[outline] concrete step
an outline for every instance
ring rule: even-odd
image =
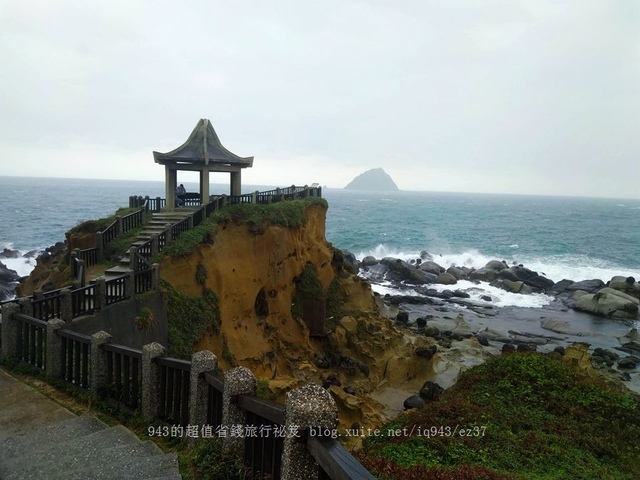
[[[80,416],[64,421],[55,423],[41,427],[31,429],[24,433],[8,438],[0,443],[0,450],[3,459],[8,459],[13,458],[19,455],[23,455],[26,450],[36,443],[40,449],[45,449],[50,446],[65,442],[74,438],[80,435],[90,434],[108,428],[105,424],[93,416]]]
[[[117,265],[106,270],[105,271],[104,275],[106,281],[118,277],[129,274],[132,270],[128,266],[122,265]]]
[[[121,425],[109,428],[93,417],[78,417],[71,420],[36,429],[31,431],[5,440],[0,449],[0,478],[7,480],[16,480],[42,478],[53,479],[138,479],[163,477],[173,479],[180,479],[176,454],[163,454],[156,445],[149,441],[141,441],[131,432]]]

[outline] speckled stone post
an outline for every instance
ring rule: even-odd
[[[61,296],[60,318],[65,322],[69,322],[73,319],[72,300],[72,295],[70,289],[64,289],[60,292]]]
[[[126,281],[125,286],[125,296],[128,300],[129,299],[133,298],[135,294],[135,276],[134,271],[130,271],[132,272],[128,272]]]
[[[5,357],[14,357],[18,355],[19,322],[13,319],[12,317],[14,313],[19,313],[20,309],[19,305],[15,303],[9,303],[2,306],[2,322],[0,325],[1,337],[0,352],[0,356]]]
[[[256,378],[250,370],[244,367],[237,367],[224,373],[224,379],[223,401],[222,412],[222,423],[226,428],[230,428],[234,425],[246,426],[246,412],[237,406],[233,399],[236,395],[243,394],[247,394],[254,395],[256,391]],[[233,437],[227,436],[224,440],[224,444],[226,448],[237,448],[242,446],[244,442],[243,437]]]
[[[192,355],[190,377],[189,415],[189,425],[197,425],[199,429],[206,423],[207,411],[207,401],[208,385],[204,379],[204,372],[215,370],[217,366],[217,357],[211,352],[207,350],[203,350]]]
[[[142,416],[146,418],[153,418],[157,417],[159,406],[160,368],[152,359],[164,355],[165,351],[164,347],[158,343],[154,342],[143,346],[142,351],[142,362],[141,367],[142,371],[141,400],[141,408]]]
[[[33,316],[33,307],[32,302],[30,298],[26,297],[19,300],[20,309],[20,313],[22,313],[29,316]]]
[[[90,358],[91,368],[90,389],[92,393],[97,394],[108,384],[107,365],[107,353],[100,346],[111,341],[112,336],[108,333],[104,331],[99,331],[91,336]]]
[[[106,307],[106,295],[107,297],[106,283],[104,278],[99,278],[95,280],[95,295],[94,300],[96,309],[99,311],[103,311]]]
[[[160,283],[160,279],[159,264],[155,263],[151,266],[153,267],[152,276],[152,288],[155,289],[159,288]]]
[[[284,440],[281,473],[281,479],[289,480],[318,478],[318,466],[306,447],[306,443],[290,433],[293,429],[303,430],[309,427],[320,427],[324,429],[333,429],[337,426],[338,413],[336,405],[329,392],[317,384],[308,384],[287,393],[285,404],[285,425],[288,433]]]
[[[63,371],[62,346],[62,338],[56,333],[59,329],[63,328],[66,324],[63,320],[56,318],[47,321],[46,339],[47,343],[46,354],[46,374],[51,377],[58,379],[62,377]]]

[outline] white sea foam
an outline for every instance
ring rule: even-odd
[[[4,264],[8,269],[13,270],[21,277],[29,275],[36,265],[36,259],[23,257],[28,251],[18,251],[20,257],[16,258],[0,258],[0,262]],[[2,242],[0,245],[0,251],[5,249],[14,250],[12,242]]]
[[[490,303],[499,306],[514,306],[528,308],[538,308],[549,304],[554,298],[547,295],[534,293],[535,294],[520,294],[508,292],[483,282],[476,284],[472,282],[463,280],[452,286],[436,284],[428,286],[438,291],[457,289],[464,291],[470,295],[471,299],[478,301],[484,301],[480,298],[485,295],[489,295],[492,299]]]
[[[636,269],[619,267],[611,262],[582,255],[561,255],[538,258],[515,257],[511,258],[500,258],[483,254],[474,248],[460,253],[442,253],[428,252],[433,256],[433,261],[445,268],[452,266],[464,267],[479,269],[492,260],[506,260],[509,264],[513,263],[522,264],[526,267],[539,273],[556,282],[565,279],[577,281],[592,279],[600,279],[606,282],[614,276],[632,276],[640,280],[640,270]],[[379,244],[373,249],[360,252],[356,257],[361,260],[366,256],[372,256],[378,259],[386,257],[393,257],[408,261],[420,258],[420,253],[393,249],[384,244]],[[514,245],[510,246],[515,249]]]

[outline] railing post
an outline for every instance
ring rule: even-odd
[[[152,266],[153,270],[152,271],[152,289],[158,289],[160,284],[159,264],[155,262]]]
[[[121,235],[123,232],[123,220],[121,216],[116,216],[116,236]]]
[[[79,248],[76,248],[70,252],[70,259],[69,257],[72,273],[72,275],[75,279],[77,276],[77,263],[76,263],[79,257]]]
[[[224,375],[223,402],[222,411],[222,424],[229,428],[233,425],[246,425],[246,412],[237,405],[236,396],[240,394],[245,394],[254,395],[256,390],[256,379],[252,372],[245,367],[240,366],[227,371]],[[230,448],[236,448],[240,447],[245,443],[242,437],[233,437],[227,436],[224,440],[225,447]]]
[[[252,202],[253,204],[257,204],[258,193],[260,193],[257,190],[253,192],[252,197]]]
[[[221,205],[222,207],[226,205],[227,203],[227,196],[226,194],[222,194],[221,197]]]
[[[109,381],[107,367],[107,353],[100,346],[111,341],[112,336],[108,333],[104,331],[100,331],[91,335],[90,360],[91,368],[90,389],[94,394],[98,395],[107,385]]]
[[[281,189],[279,188],[280,187],[276,188],[276,193],[277,201],[282,201],[284,198],[284,196]]]
[[[104,253],[103,234],[101,231],[97,231],[95,235],[95,241],[97,253],[97,262],[101,264],[104,259]]]
[[[66,324],[63,320],[56,318],[47,321],[46,340],[47,344],[46,353],[46,373],[49,377],[56,378],[61,378],[63,374],[62,343],[62,338],[56,333],[59,329],[63,328]]]
[[[106,282],[104,278],[99,278],[95,280],[95,288],[94,307],[99,311],[103,311],[106,307]]]
[[[309,186],[307,185],[304,186],[303,198],[308,198],[310,196],[309,191]]]
[[[132,271],[127,273],[127,279],[125,283],[125,298],[130,299],[134,297],[135,293],[135,273],[136,272]]]
[[[141,408],[142,416],[146,418],[156,418],[158,414],[160,389],[160,367],[154,362],[154,358],[164,355],[165,348],[158,343],[154,342],[143,346],[141,368],[142,372],[141,399]]]
[[[151,256],[157,255],[158,251],[158,234],[153,233],[151,236]]]
[[[173,239],[173,235],[172,224],[168,223],[165,226],[165,244],[169,244]]]
[[[327,429],[332,430],[336,428],[338,415],[337,407],[330,393],[318,384],[308,384],[287,393],[285,404],[285,424],[287,432],[298,430],[303,437],[307,432],[300,432],[310,427],[319,427],[323,430]],[[293,435],[287,435],[284,439],[281,472],[281,479],[286,480],[318,478],[319,468],[314,459],[307,449],[306,442]]]
[[[27,297],[19,299],[19,303],[20,309],[20,313],[33,317],[33,310],[32,299],[28,297]]]
[[[192,355],[191,363],[190,380],[189,411],[189,425],[195,425],[202,426],[206,424],[207,414],[207,403],[208,385],[204,379],[204,372],[215,370],[217,366],[217,357],[211,352],[207,350],[203,350]]]
[[[18,355],[19,329],[20,328],[19,321],[13,319],[13,314],[21,312],[18,304],[14,303],[9,303],[2,306],[2,321],[0,324],[1,339],[0,348],[0,356],[5,357],[14,357]]]
[[[194,223],[193,214],[192,214],[188,216],[188,229],[192,229],[194,225]]]
[[[64,289],[59,293],[61,294],[60,305],[60,317],[64,322],[70,322],[73,318],[72,295],[70,289]]]
[[[76,267],[77,269],[74,280],[77,281],[83,288],[86,284],[86,265],[84,260],[80,259],[79,258],[76,262]],[[78,277],[78,273],[82,273],[81,277],[79,279]]]
[[[138,247],[134,246],[131,246],[129,252],[129,268],[132,270],[136,270],[137,258],[137,253]]]

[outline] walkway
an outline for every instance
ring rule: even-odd
[[[109,427],[93,416],[77,416],[29,386],[21,382],[4,371],[0,369],[0,478],[7,480],[45,478],[49,480],[60,479],[150,479],[177,480],[181,479],[175,454],[165,454],[151,441],[141,441],[131,432],[122,426]]]

